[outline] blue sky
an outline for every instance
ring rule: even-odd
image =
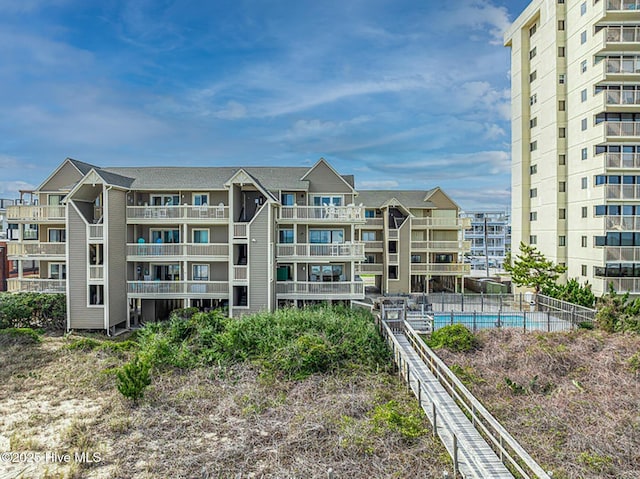
[[[359,189],[425,189],[440,186],[465,209],[508,206],[510,199],[509,50],[502,46],[503,32],[529,2],[522,0],[386,0],[299,1],[77,0],[0,0],[0,197],[17,197],[17,190],[37,186],[66,156],[102,166],[165,165],[206,166],[256,165],[311,165],[323,156],[341,172],[355,174]]]

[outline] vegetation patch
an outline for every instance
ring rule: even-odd
[[[454,324],[445,326],[433,332],[427,342],[430,347],[434,349],[446,348],[452,351],[461,352],[468,352],[477,348],[479,344],[474,334],[467,328],[463,325],[459,324]]]
[[[0,346],[11,345],[17,345],[38,344],[41,340],[39,333],[30,328],[12,328],[0,329]]]
[[[49,331],[64,331],[66,324],[66,294],[14,293],[0,293],[0,329],[13,327],[24,328],[43,329]]]

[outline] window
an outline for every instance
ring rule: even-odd
[[[581,73],[585,73],[587,70],[587,60],[583,60],[585,61],[582,61],[580,65],[581,65]]]
[[[582,177],[581,180],[581,189],[587,189],[588,185],[588,178],[586,177]]]
[[[290,228],[284,229],[284,228],[279,230],[279,243],[284,244],[289,244],[294,243],[294,230]]]
[[[563,20],[559,20],[558,23],[558,30],[560,31],[564,31],[565,29],[565,21]]]
[[[337,243],[344,243],[344,230],[321,230],[311,229],[309,235],[310,243],[322,244]]]
[[[530,245],[534,245],[537,244],[537,236],[535,235],[530,235],[529,240]]]
[[[581,274],[582,276],[586,276],[587,274],[587,265],[581,265]]]
[[[565,138],[566,136],[566,128],[564,127],[559,127],[558,134],[560,139],[561,138]]]
[[[584,2],[580,5],[580,10],[581,16],[585,14],[587,9],[587,4],[588,3]]]
[[[345,265],[337,264],[323,264],[321,265],[311,265],[310,272],[309,281],[318,282],[336,282],[345,281],[345,276],[343,270]]]
[[[582,131],[586,131],[587,127],[587,119],[585,118],[584,117],[581,121],[581,129]]]
[[[558,184],[558,191],[561,192],[566,192],[566,182],[564,181],[560,181]]]
[[[46,203],[50,206],[58,206],[62,204],[62,200],[64,199],[65,195],[61,195],[51,194],[49,195],[48,196],[48,203]]]
[[[369,254],[365,256],[365,258],[364,262],[367,263],[375,263],[375,256],[370,254]]]
[[[564,154],[559,154],[558,161],[560,166],[561,165],[565,165],[566,163],[566,155]]]
[[[65,242],[66,240],[66,230],[64,229],[49,229],[48,232],[48,241],[51,242]]]
[[[562,247],[566,246],[566,236],[562,235],[558,237],[559,246]]]
[[[583,89],[581,92],[581,102],[586,102],[587,100],[587,89]]]
[[[564,208],[560,208],[558,213],[559,219],[566,219],[566,209]]]
[[[168,229],[166,230],[151,230],[151,241],[154,243],[180,243],[180,229]]]
[[[534,198],[537,197],[537,188],[534,188],[530,189],[530,198]]]
[[[193,205],[198,206],[204,206],[208,205],[209,201],[208,200],[208,194],[206,193],[194,193],[193,196]]]
[[[365,212],[365,218],[375,218],[375,210],[371,209],[366,209]]]
[[[563,4],[566,2],[563,0],[558,0],[558,4]]]
[[[376,232],[374,231],[363,231],[362,234],[362,241],[368,241],[368,242],[372,241],[376,241]]]
[[[537,78],[537,71],[534,71],[530,73],[529,77],[529,81],[532,82]]]
[[[583,247],[587,247],[587,236],[581,236],[581,246]]]
[[[582,31],[580,37],[581,44],[582,44],[586,43],[587,39],[587,33],[586,31]]]
[[[536,32],[537,30],[537,24],[533,24],[529,29],[529,32],[531,38]]]
[[[104,305],[104,285],[89,285],[89,305]]]
[[[530,174],[532,175],[537,173],[537,165],[531,165],[530,168]]]
[[[582,148],[581,152],[581,156],[582,160],[587,160],[588,156],[588,150],[585,146],[585,148]]]
[[[537,150],[537,141],[534,141],[530,143],[530,151],[532,152],[536,150]]]
[[[558,56],[560,57],[564,57],[565,55],[565,48],[564,46],[560,46],[559,48],[558,46]]]
[[[581,210],[581,217],[583,218],[587,218],[588,212],[588,208],[586,207],[582,207]]]
[[[537,103],[537,94],[534,93],[534,94],[530,96],[530,105],[535,105],[533,104]]]
[[[393,280],[398,279],[398,267],[394,265],[388,267],[388,275],[389,279]]]
[[[193,243],[198,243],[200,244],[205,243],[209,243],[209,230],[207,229],[194,229],[192,234],[193,236]]]
[[[529,220],[532,221],[537,221],[537,212],[530,212],[529,216]]]
[[[559,84],[565,84],[566,80],[566,75],[564,74],[559,74],[559,79],[558,77]]]
[[[529,59],[533,59],[536,55],[537,54],[537,50],[535,46],[534,48],[530,50],[529,55]]]
[[[66,264],[62,263],[49,263],[49,273],[48,278],[51,279],[61,280],[66,279]]]
[[[180,199],[179,195],[173,195],[169,194],[167,195],[157,195],[151,196],[151,206],[178,206],[180,203]]]
[[[411,262],[414,263],[419,263],[423,260],[422,259],[421,255],[417,255],[413,254],[415,255],[411,255]]]
[[[283,206],[292,206],[296,203],[296,198],[294,193],[281,193],[281,202]]]
[[[194,264],[192,272],[194,281],[209,281],[209,265],[205,264]]]
[[[530,119],[530,128],[533,128],[537,126],[537,117],[533,117],[535,118]]]
[[[565,107],[566,103],[565,100],[559,100],[558,105],[559,112],[560,111],[565,111]]]

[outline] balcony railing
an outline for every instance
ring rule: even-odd
[[[628,184],[606,184],[605,195],[606,199],[640,199],[640,185]]]
[[[628,121],[624,122],[606,121],[605,124],[605,132],[606,136],[621,137],[632,137],[640,135],[640,122],[634,122]]]
[[[605,252],[605,261],[610,262],[640,262],[640,247],[614,247],[608,246],[604,248]]]
[[[640,73],[640,66],[637,61],[636,57],[631,58],[607,57],[603,62],[603,75],[635,75]]]
[[[184,205],[179,205],[175,206],[127,206],[127,220],[130,222],[150,222],[173,221],[183,220],[189,222],[204,222],[208,223],[215,222],[228,222],[229,214],[229,206],[206,206]]]
[[[234,281],[241,281],[243,282],[248,280],[248,267],[245,265],[234,265],[233,268],[233,277]]]
[[[247,223],[234,223],[233,228],[233,237],[236,238],[247,238],[248,236],[248,232]]]
[[[103,225],[101,224],[96,225],[92,224],[90,225],[89,226],[89,240],[102,240],[103,238]]]
[[[311,282],[288,281],[284,282],[277,282],[276,289],[278,297],[284,298],[297,299],[358,299],[364,297],[364,284],[362,281],[348,282]]]
[[[8,257],[35,257],[39,258],[46,257],[51,257],[64,258],[66,254],[66,243],[42,243],[36,242],[18,243],[8,242]]]
[[[388,232],[388,239],[391,240],[397,240],[399,237],[399,231],[396,229],[389,229]]]
[[[613,285],[614,290],[620,293],[630,292],[631,293],[640,293],[640,278],[618,278],[608,277],[602,279],[605,279],[605,285],[604,290],[608,290],[609,284]]]
[[[365,241],[364,243],[365,251],[370,251],[377,250],[382,251],[383,249],[383,241]]]
[[[610,106],[631,106],[635,107],[640,104],[640,90],[607,90],[603,92],[605,105]]]
[[[361,274],[382,274],[383,272],[384,265],[380,263],[358,263],[356,266],[356,273]]]
[[[462,275],[470,273],[470,264],[452,263],[411,263],[411,269],[412,273],[434,274],[441,275]]]
[[[631,231],[636,231],[640,230],[640,217],[632,216],[605,216],[605,229],[608,230]]]
[[[368,227],[382,227],[384,224],[384,219],[382,218],[365,218],[366,221],[365,226]]]
[[[364,208],[360,206],[334,206],[283,206],[280,210],[280,222],[294,221],[309,222],[322,222],[326,223],[345,222],[351,223],[354,222],[365,222],[364,213]]]
[[[633,12],[640,9],[640,0],[606,0],[606,11],[628,11]]]
[[[280,258],[317,258],[321,257],[332,258],[345,258],[364,259],[364,253],[365,247],[364,243],[356,243],[322,244],[277,244],[277,256]]]
[[[65,206],[31,205],[15,205],[7,207],[7,216],[8,220],[27,221],[32,221],[36,222],[43,221],[55,221],[66,222],[66,210]]]
[[[127,257],[156,257],[160,256],[183,257],[188,260],[188,256],[227,257],[229,249],[228,244],[206,243],[133,243],[127,244]]]
[[[35,279],[30,279],[8,279],[7,282],[8,292],[27,292],[50,293],[66,293],[66,280]]]
[[[609,168],[640,168],[640,153],[606,153],[606,166]]]
[[[388,260],[389,264],[397,265],[399,262],[399,254],[397,253],[389,253],[388,256]]]
[[[104,266],[102,265],[90,265],[89,268],[89,279],[92,280],[100,280],[104,278]]]
[[[427,218],[412,218],[412,227],[420,227],[435,228],[448,229],[452,228],[457,229],[467,229],[471,227],[471,218],[436,218],[431,217]]]
[[[631,43],[640,42],[640,27],[634,26],[622,26],[617,25],[613,26],[608,26],[604,28],[605,39],[607,43]]]
[[[471,241],[411,241],[411,250],[446,251],[469,251],[471,248]]]
[[[127,281],[127,287],[128,295],[134,297],[172,297],[176,298],[183,297],[196,297],[207,296],[219,298],[227,298],[229,289],[228,282],[224,281]]]

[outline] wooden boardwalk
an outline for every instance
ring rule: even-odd
[[[413,348],[403,332],[395,331],[393,335],[400,349],[399,353],[401,373],[420,402],[431,423],[434,424],[434,411],[436,416],[435,421],[437,434],[451,455],[457,463],[457,469],[464,478],[493,479],[513,479],[513,476],[454,401]]]

